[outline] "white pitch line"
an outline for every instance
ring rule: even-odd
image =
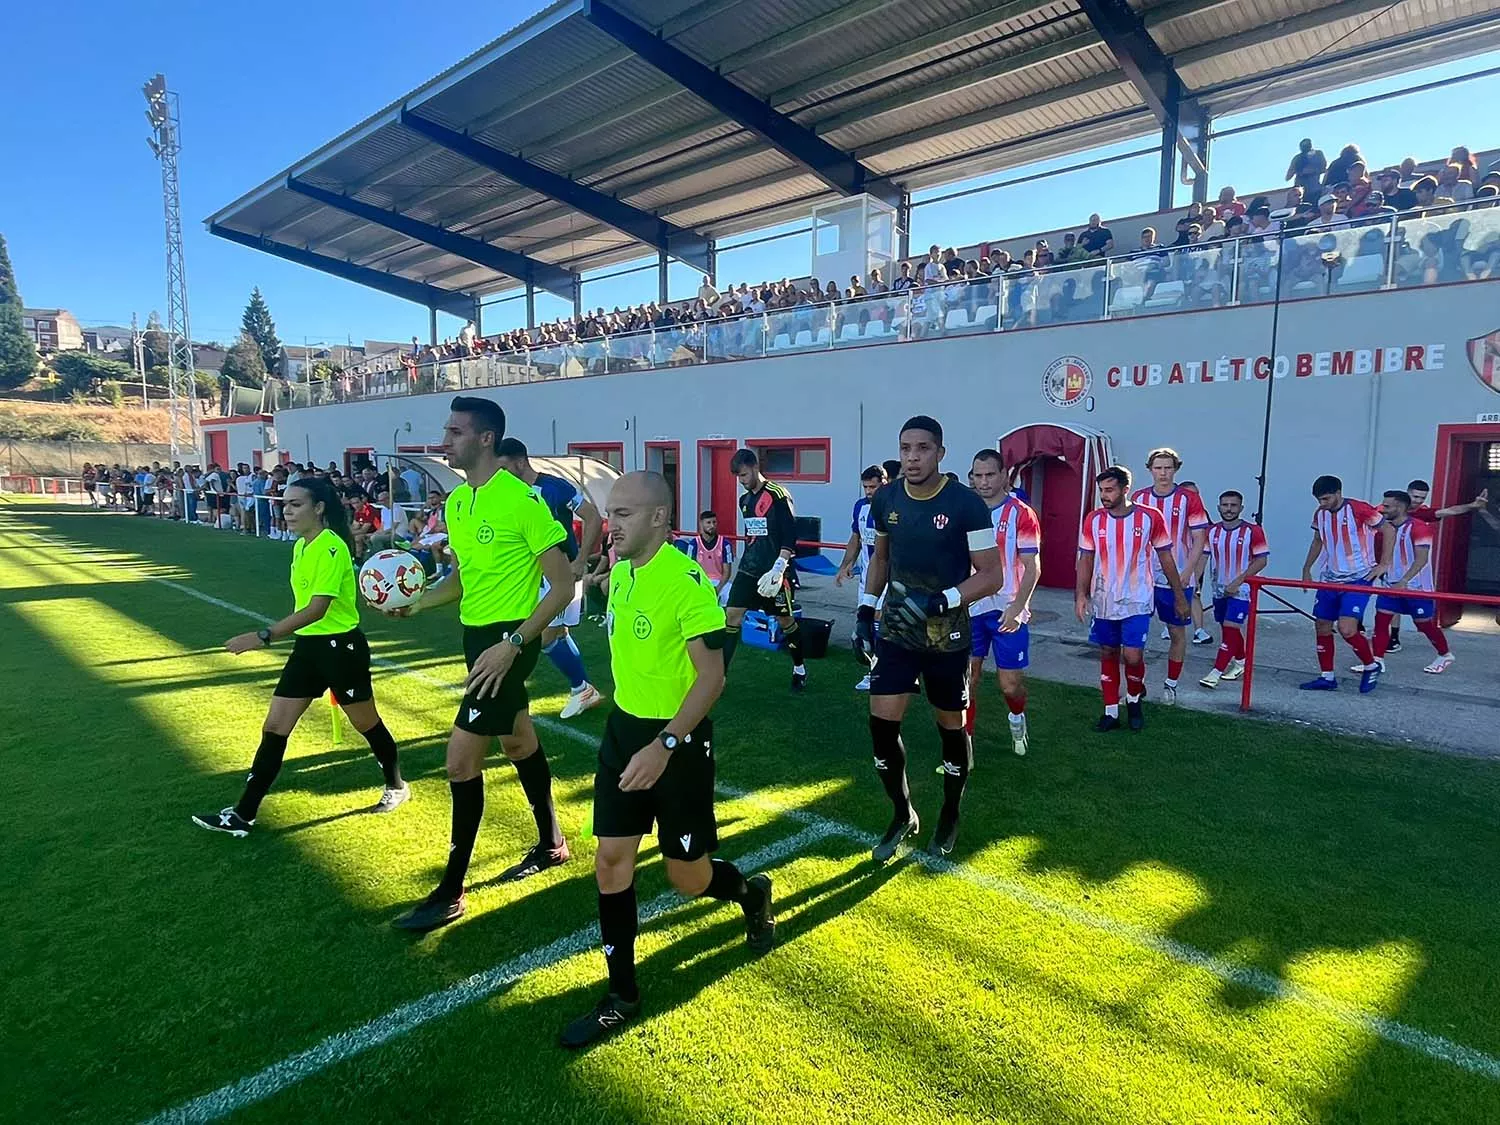
[[[594,948],[599,940],[596,926],[591,924],[436,992],[400,1006],[356,1028],[330,1036],[317,1045],[279,1061],[254,1074],[150,1118],[146,1125],[180,1125],[217,1120],[264,1100],[336,1064],[373,1049],[426,1024],[486,998],[524,977]],[[822,824],[810,825],[795,834],[757,850],[735,861],[745,873],[774,865],[800,853],[837,829]],[[644,905],[639,914],[643,925],[687,900],[674,892],[665,892]]]
[[[1017,882],[994,876],[963,864],[911,850],[910,855],[920,865],[936,873],[947,874],[1048,915],[1098,931],[1185,965],[1205,971],[1225,982],[1245,987],[1270,997],[1298,1003],[1360,1032],[1472,1073],[1500,1082],[1500,1058],[1389,1018],[1375,1016],[1261,970],[1229,963],[1193,946],[1152,931],[1048,898]],[[718,783],[718,792],[803,824],[823,829],[822,835],[837,834],[868,848],[879,839],[872,833],[762,798],[748,791]],[[188,595],[259,621],[271,619],[171,580],[147,576]],[[372,658],[383,666],[457,693],[462,689],[394,661]],[[537,715],[536,725],[589,745],[594,739],[557,721]],[[78,548],[46,536],[35,536],[78,552]]]

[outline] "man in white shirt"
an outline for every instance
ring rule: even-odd
[[[939,246],[935,244],[930,246],[928,260],[923,263],[921,278],[923,284],[928,285],[942,282],[946,276],[946,272],[941,262],[941,251]]]
[[[1308,230],[1333,230],[1348,225],[1349,219],[1345,216],[1337,213],[1336,208],[1338,200],[1334,194],[1326,193],[1320,197],[1318,204],[1319,210],[1318,216],[1308,224]]]
[[[721,296],[706,273],[698,291],[698,298],[708,310],[716,310]]]
[[[239,502],[235,508],[235,524],[237,530],[254,532],[254,499],[253,494],[254,478],[247,466],[242,463],[238,468],[238,473],[235,479],[235,492]]]

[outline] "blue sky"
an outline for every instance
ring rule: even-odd
[[[495,3],[444,13],[391,0],[263,0],[248,10],[235,5],[146,2],[129,4],[62,0],[24,7],[7,15],[10,110],[0,122],[0,151],[34,157],[8,163],[0,182],[0,224],[28,305],[68,307],[85,324],[128,324],[130,314],[165,308],[159,168],[149,151],[141,84],[160,70],[183,99],[182,193],[192,327],[196,339],[232,340],[251,286],[262,287],[285,343],[396,340],[427,334],[425,309],[211,237],[200,220],[541,8],[540,3]],[[1243,190],[1275,186],[1300,136],[1311,135],[1328,154],[1352,140],[1379,163],[1439,156],[1459,142],[1477,150],[1500,146],[1500,75],[1466,83],[1452,95],[1439,90],[1222,140],[1212,150],[1212,189],[1228,182]],[[1156,196],[1154,155],[915,210],[912,244],[971,242],[1081,222],[1095,209],[1107,215],[1152,210]],[[1325,96],[1219,120],[1223,128],[1500,65],[1499,52]],[[806,271],[808,240],[791,238],[720,255],[720,281],[749,281]],[[654,272],[586,285],[585,303],[610,307],[655,296]],[[519,300],[488,311],[487,330],[519,322],[525,314]],[[538,316],[564,315],[564,303],[539,299]],[[674,269],[674,293],[697,283],[688,270]],[[991,176],[1004,180],[1061,162]],[[1101,153],[1140,147],[1140,139]]]

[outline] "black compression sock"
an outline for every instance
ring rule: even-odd
[[[450,850],[444,874],[436,893],[447,899],[455,900],[463,893],[465,880],[484,809],[484,780],[482,774],[469,780],[450,783],[452,802]]]
[[[401,788],[403,781],[400,770],[398,750],[395,741],[382,721],[378,721],[375,725],[362,733],[382,770],[386,787],[393,789]]]
[[[524,793],[531,807],[537,828],[539,842],[547,847],[555,848],[561,846],[563,838],[557,823],[552,795],[552,777],[544,749],[538,744],[536,750],[526,758],[513,760]]]
[[[600,934],[607,965],[610,992],[630,1002],[638,1001],[639,995],[635,973],[635,944],[638,928],[637,898],[634,883],[624,890],[611,893],[599,891]]]
[[[708,897],[739,904],[749,912],[760,896],[760,892],[751,888],[738,868],[729,861],[715,859],[711,861],[711,876],[709,884],[700,897]]]
[[[263,731],[242,796],[235,807],[236,813],[245,821],[253,821],[257,815],[260,804],[272,786],[281,768],[288,740],[287,736],[267,731]]]
[[[958,817],[960,804],[972,766],[972,743],[968,734],[963,728],[951,729],[939,727],[944,769],[944,800],[941,813],[941,823],[950,824]]]
[[[783,631],[784,647],[791,657],[794,667],[803,667],[803,659],[801,641],[801,628],[794,618],[792,624]]]
[[[910,817],[910,803],[906,772],[906,754],[901,737],[901,722],[870,716],[869,722],[876,768],[899,821],[902,816]]]
[[[741,626],[726,626],[724,632],[723,655],[724,665],[727,672],[741,638]]]

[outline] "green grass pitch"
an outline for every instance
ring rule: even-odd
[[[778,948],[758,961],[747,956],[736,909],[672,897],[649,839],[637,881],[642,902],[659,908],[639,941],[645,1018],[581,1056],[554,1047],[560,1025],[589,1006],[602,983],[587,821],[599,708],[565,732],[543,729],[573,862],[515,887],[491,882],[534,832],[511,768],[493,759],[467,919],[415,942],[387,922],[433,886],[446,850],[449,810],[442,751],[462,674],[456,618],[445,611],[400,624],[365,615],[377,657],[376,699],[401,749],[414,800],[388,818],[360,815],[378,796],[379,771],[354,733],[334,747],[325,704],[308,712],[254,834],[243,842],[198,831],[187,818],[236,798],[283,654],[225,655],[222,640],[289,609],[288,545],[37,504],[0,503],[0,899],[7,907],[0,944],[0,1121],[29,1123],[163,1120],[814,1123],[1500,1122],[1499,778],[1494,765],[1250,721],[1149,708],[1145,734],[1093,735],[1094,693],[1034,682],[1031,755],[1011,755],[998,695],[989,683],[955,865],[906,860],[875,870],[866,848],[889,814],[870,762],[864,703],[849,653],[815,663],[807,695],[789,696],[784,659],[744,650],[717,713],[722,856],[765,858],[780,898]],[[939,802],[936,735],[921,703],[906,724],[915,800],[929,825]],[[535,713],[555,716],[565,687],[545,660],[532,680]],[[578,637],[594,679],[610,689],[602,631],[585,624]]]

